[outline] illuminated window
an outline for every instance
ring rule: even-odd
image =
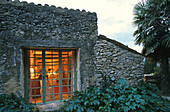
[[[58,101],[70,99],[72,97],[73,93],[73,92],[77,90],[77,74],[76,69],[77,63],[76,54],[76,50],[66,50],[60,49],[56,50],[54,49],[48,50],[50,49],[44,50],[39,50],[33,49],[29,50],[25,50],[24,59],[25,69],[24,73],[25,73],[25,99],[31,103],[42,103]]]

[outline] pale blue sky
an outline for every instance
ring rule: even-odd
[[[139,52],[141,52],[142,47],[140,46],[135,46],[134,44],[134,40],[133,33],[136,28],[135,27],[132,23],[133,19],[133,8],[135,4],[141,1],[142,0],[19,0],[22,1],[27,1],[28,3],[33,2],[36,4],[40,4],[45,5],[43,4],[55,5],[56,7],[60,7],[64,8],[66,7],[69,9],[73,8],[74,9],[87,10],[85,11],[95,12],[97,13],[98,21],[98,34],[101,34],[107,36],[107,37],[118,41],[124,44],[124,45],[128,45],[131,48],[138,51]]]

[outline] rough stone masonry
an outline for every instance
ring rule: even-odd
[[[78,77],[77,81],[78,86],[78,90],[83,90],[87,87],[91,85],[102,86],[103,82],[102,75],[106,73],[108,75],[114,80],[118,78],[125,78],[130,81],[130,83],[134,84],[141,80],[143,75],[143,56],[135,51],[120,43],[113,40],[109,39],[104,36],[98,36],[97,17],[96,13],[86,12],[85,10],[81,10],[83,11],[57,7],[46,5],[43,6],[39,4],[35,5],[34,3],[20,2],[17,0],[13,1],[9,0],[0,0],[0,94],[5,94],[14,93],[19,96],[24,96],[24,82],[23,49],[26,48],[74,48],[78,49]],[[41,108],[46,108],[51,108],[51,105]],[[54,107],[57,105],[53,104],[52,105]]]
[[[110,77],[112,81],[113,81],[119,78],[123,78],[129,81],[129,83],[133,85],[138,83],[141,80],[143,80],[144,64],[144,60],[143,62],[144,56],[137,52],[118,42],[114,40],[112,40],[102,35],[99,35],[96,42],[95,48],[96,62],[95,60],[96,67],[95,71],[96,71],[95,77],[96,85],[101,86],[102,86],[103,80],[103,76],[101,75],[106,75]]]
[[[32,3],[13,1],[6,1],[4,0],[0,2],[0,39],[0,94],[4,93],[8,94],[9,93],[13,93],[24,96],[24,88],[23,59],[23,48],[28,47],[34,47],[41,48],[39,47],[52,48],[77,48],[79,52],[79,74],[80,74],[78,82],[79,86],[79,90],[84,89],[92,83],[91,78],[94,74],[94,47],[98,33],[97,30],[97,18],[96,13],[86,12],[84,9],[83,11],[64,8],[64,9],[59,7],[44,5],[45,6],[40,5],[36,5]]]

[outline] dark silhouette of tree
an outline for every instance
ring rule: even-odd
[[[162,90],[163,94],[167,94],[170,93],[170,74],[168,70],[169,66],[168,61],[169,56],[170,58],[170,32],[169,34],[170,27],[169,29],[170,23],[170,11],[169,6],[170,0],[144,0],[135,5],[134,10],[134,19],[133,23],[137,26],[137,30],[134,32],[135,40],[135,44],[139,45],[141,44],[143,45],[143,49],[142,53],[148,56],[150,56],[160,61],[161,73],[161,82]]]

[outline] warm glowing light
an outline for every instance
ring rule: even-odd
[[[32,68],[30,68],[30,72],[33,73],[34,73],[34,69]]]
[[[31,75],[31,79],[34,79],[34,69],[32,68],[30,68]]]
[[[31,73],[31,79],[34,79],[34,73]]]
[[[30,68],[31,75],[31,79],[38,79],[39,75],[36,75],[35,77],[34,70],[33,68]],[[36,69],[36,68],[35,67],[35,69]]]
[[[59,75],[59,53],[56,51],[55,53],[49,50],[45,51],[45,73],[42,72],[42,67],[43,69],[42,62],[42,50],[41,52],[36,50],[32,50],[30,51],[29,71],[30,84],[29,95],[29,102],[34,103],[42,103],[43,93],[44,88],[43,90],[42,82],[45,81],[46,98],[46,102],[50,101],[54,101],[59,100],[59,80],[60,82]],[[73,84],[74,86],[74,82],[73,80],[74,78],[72,74],[73,74],[71,71],[71,73],[67,70],[73,71],[73,60],[74,52],[72,51],[68,52],[62,52],[62,64],[61,65],[62,69],[62,73],[60,77],[64,78],[62,81],[62,92],[63,100],[66,99],[70,99],[72,95],[72,91],[74,91]],[[45,77],[44,79],[42,76],[43,74]],[[64,57],[69,57],[67,58],[63,58]]]

